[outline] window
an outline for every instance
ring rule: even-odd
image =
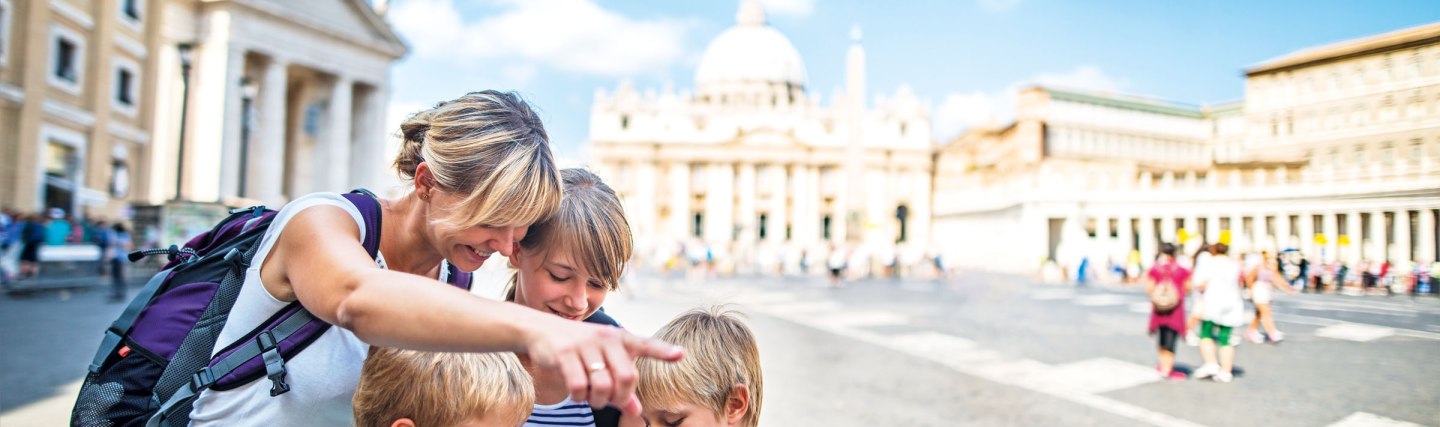
[[[832,218],[829,214],[822,217],[822,239],[828,240],[832,238]]]
[[[52,85],[77,95],[80,93],[83,81],[84,59],[84,40],[79,34],[60,26],[54,26],[51,31],[49,61],[50,70],[47,74],[47,81]]]
[[[629,116],[627,115],[622,115],[620,121],[622,130],[627,130],[629,125]]]
[[[124,57],[115,57],[113,61],[114,71],[114,83],[112,105],[114,109],[128,116],[134,116],[139,102],[138,98],[140,94],[139,87],[140,81],[138,64]]]
[[[57,59],[54,71],[56,77],[74,83],[78,82],[78,73],[76,64],[76,46],[73,42],[63,39],[59,39],[56,46],[57,52]]]
[[[121,0],[119,3],[121,16],[132,21],[139,21],[141,16],[142,0]]]
[[[768,214],[760,214],[758,220],[758,239],[764,239],[767,237],[768,219]]]
[[[696,212],[693,217],[693,224],[692,235],[698,238],[703,237],[704,223],[704,214],[700,212]]]
[[[132,93],[134,88],[132,87],[134,76],[130,71],[125,69],[121,69],[117,71],[116,95],[116,99],[123,104],[133,106],[134,102]]]
[[[5,65],[8,61],[9,44],[10,38],[12,8],[9,0],[0,0],[0,66]]]

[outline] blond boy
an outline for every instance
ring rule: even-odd
[[[674,363],[658,363],[645,359],[637,360],[638,380],[637,393],[644,409],[642,416],[651,426],[728,426],[753,427],[757,425],[762,404],[762,377],[758,349],[753,333],[740,319],[738,313],[717,306],[706,309],[695,309],[674,319],[655,334],[657,338],[686,349],[684,358]]]
[[[465,353],[427,352],[374,347],[365,361],[353,400],[355,426],[363,427],[461,427],[498,426],[513,427],[523,423],[533,404],[534,392],[532,381],[513,353]]]

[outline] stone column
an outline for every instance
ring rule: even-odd
[[[734,235],[734,172],[733,165],[728,163],[712,163],[707,166],[706,205],[704,239],[710,242],[732,242]]]
[[[792,197],[794,201],[794,211],[789,214],[793,231],[793,241],[805,246],[809,246],[819,243],[820,227],[819,208],[821,189],[816,168],[809,165],[796,165],[796,187],[799,191]]]
[[[1221,227],[1220,216],[1212,213],[1208,215],[1206,220],[1205,241],[1208,243],[1213,244],[1219,241]],[[1214,179],[1209,182],[1214,182]]]
[[[636,171],[631,184],[633,191],[629,198],[631,203],[627,213],[632,219],[631,226],[636,239],[645,243],[646,249],[650,249],[651,245],[660,234],[657,209],[658,205],[657,184],[660,178],[653,159],[642,159],[636,166]]]
[[[1290,221],[1290,215],[1284,212],[1276,213],[1275,220],[1276,226],[1274,232],[1277,252],[1291,247],[1298,247],[1291,237],[1292,231],[1292,227]]]
[[[1161,217],[1160,232],[1159,236],[1160,242],[1176,243],[1176,221],[1173,215],[1167,214]],[[1170,176],[1167,171],[1167,177]]]
[[[1417,261],[1424,262],[1432,262],[1436,260],[1435,245],[1436,222],[1431,209],[1426,208],[1419,211],[1417,238]]]
[[[1139,251],[1142,265],[1147,269],[1152,264],[1154,255],[1157,251],[1158,245],[1155,233],[1156,233],[1153,218],[1146,216],[1141,216],[1138,218],[1139,226]]]
[[[1312,212],[1303,211],[1299,213],[1298,236],[1298,240],[1296,244],[1305,256],[1312,257],[1318,255],[1318,249],[1315,244],[1314,239],[1316,231]]]
[[[1197,217],[1193,214],[1187,213],[1181,220],[1181,227],[1185,230],[1188,235],[1193,235],[1197,239],[1200,237]],[[1193,178],[1193,172],[1190,177]],[[1177,238],[1177,245],[1179,242]],[[1189,239],[1185,242],[1188,243]]]
[[[1129,252],[1134,248],[1135,242],[1134,231],[1132,221],[1130,217],[1123,215],[1117,218],[1117,230],[1118,238],[1122,251],[1122,256],[1121,260],[1128,260]]]
[[[348,183],[351,152],[351,146],[354,140],[352,133],[352,90],[354,82],[350,77],[341,75],[334,78],[331,84],[326,126],[322,134],[322,139],[317,143],[319,152],[310,166],[315,168],[313,188],[323,191],[340,192],[348,191],[354,184]]]
[[[796,201],[797,211],[802,199],[814,194],[801,190],[798,184],[792,195],[791,188],[785,185],[785,180],[789,167],[783,164],[773,164],[768,166],[765,175],[770,181],[764,183],[771,191],[771,197],[769,207],[770,214],[767,233],[767,240],[774,242],[784,242],[785,225],[794,214],[787,211],[787,200],[793,197]]]
[[[352,134],[355,141],[350,153],[350,163],[346,185],[351,187],[360,186],[376,190],[386,188],[393,184],[390,179],[394,157],[398,152],[398,145],[394,146],[388,145],[392,134],[398,133],[398,129],[387,128],[386,120],[388,107],[387,87],[380,85],[364,84],[359,86],[365,90],[352,90],[352,100],[356,110],[352,116]]]
[[[739,242],[753,242],[758,240],[758,222],[756,185],[756,170],[754,164],[744,163],[738,165],[737,193],[736,204],[736,223],[741,227]],[[773,217],[768,221],[775,221]]]
[[[1368,227],[1370,238],[1367,245],[1363,250],[1363,259],[1377,261],[1382,261],[1387,258],[1387,241],[1384,211],[1372,211],[1370,214],[1369,222],[1365,226]],[[1354,214],[1358,217],[1358,213]]]
[[[244,51],[233,44],[231,38],[231,11],[220,9],[207,12],[200,17],[201,25],[207,28],[195,50],[194,63],[189,81],[191,85],[186,127],[190,137],[185,140],[184,185],[186,198],[201,201],[218,201],[222,195],[232,195],[238,193],[238,149],[241,97],[239,81],[244,65]],[[112,78],[110,70],[104,70],[97,75],[108,80]]]
[[[1242,250],[1247,237],[1244,228],[1244,219],[1243,215],[1233,213],[1230,217],[1230,240],[1228,244],[1231,254],[1237,254],[1239,250]]]
[[[287,201],[283,195],[283,182],[286,158],[288,102],[287,95],[288,63],[277,59],[271,59],[263,68],[263,76],[258,99],[255,106],[258,118],[250,149],[252,158],[248,162],[250,180],[255,183],[252,197],[260,200],[267,205],[279,206]]]
[[[223,74],[207,73],[207,95],[213,96],[214,90],[223,90],[223,97],[218,101],[223,103],[221,110],[224,123],[219,129],[220,157],[203,160],[195,159],[199,168],[212,167],[218,161],[218,169],[207,169],[191,168],[187,178],[193,179],[198,175],[205,175],[218,170],[219,186],[218,200],[239,195],[239,167],[241,154],[241,129],[244,116],[243,107],[243,94],[239,84],[244,72],[246,60],[245,50],[232,46],[225,59]],[[210,133],[208,129],[197,128],[195,135],[205,135]],[[223,87],[217,89],[209,87],[217,79],[224,79],[219,81]],[[208,103],[206,99],[196,99],[197,104]],[[200,198],[198,194],[192,194],[197,200],[211,200],[207,198]],[[196,81],[192,73],[192,82]],[[193,159],[187,159],[187,164]]]
[[[1110,237],[1109,217],[1102,214],[1093,217],[1096,223],[1095,231],[1096,235],[1095,241],[1101,253],[1108,257],[1114,258],[1115,253],[1113,241]]]
[[[1365,245],[1364,238],[1365,234],[1361,230],[1364,226],[1359,218],[1359,211],[1352,210],[1345,214],[1345,233],[1349,235],[1351,242],[1345,250],[1345,260],[1354,266],[1361,261],[1361,247]]]
[[[1326,237],[1326,242],[1324,245],[1324,252],[1327,260],[1336,260],[1340,259],[1338,243],[1338,218],[1336,212],[1326,212],[1322,214],[1321,234]]]
[[[1254,232],[1251,238],[1251,243],[1250,251],[1257,251],[1267,249],[1273,246],[1272,242],[1266,221],[1267,217],[1266,213],[1256,213],[1253,218],[1254,226]]]
[[[1393,262],[1413,261],[1411,254],[1411,244],[1410,233],[1411,229],[1409,216],[1409,212],[1406,208],[1393,212],[1394,218],[1394,224],[1395,236],[1390,259]]]
[[[693,237],[693,213],[691,209],[691,184],[690,180],[692,172],[688,163],[676,161],[669,164],[667,184],[670,190],[669,198],[670,214],[667,235],[679,241],[683,241]]]

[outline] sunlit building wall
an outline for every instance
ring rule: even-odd
[[[1304,50],[1247,69],[1246,102],[1201,108],[1124,96],[1038,87],[1022,90],[1015,123],[1001,129],[973,129],[940,149],[936,157],[935,241],[953,242],[942,251],[951,265],[1031,272],[1050,259],[1070,269],[1087,257],[1097,266],[1124,262],[1133,250],[1148,265],[1159,242],[1186,242],[1190,250],[1200,243],[1227,240],[1240,251],[1298,248],[1316,260],[1355,262],[1366,260],[1426,261],[1435,259],[1440,187],[1440,23]]]
[[[55,207],[80,217],[113,218],[123,213],[131,200],[145,197],[143,171],[151,167],[147,154],[153,146],[149,120],[155,100],[151,95],[154,73],[149,60],[155,54],[148,42],[155,30],[157,0],[53,1],[0,0],[0,205],[29,212]]]

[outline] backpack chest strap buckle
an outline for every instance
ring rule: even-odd
[[[207,366],[196,371],[196,373],[192,375],[190,386],[193,391],[197,393],[213,384],[216,380],[213,372],[211,368]]]
[[[272,382],[271,397],[289,392],[290,388],[285,381],[286,371],[285,362],[278,348],[278,344],[272,332],[268,330],[257,335],[257,342],[260,348],[265,365],[267,376]]]

